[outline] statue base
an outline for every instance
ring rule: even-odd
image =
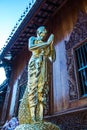
[[[18,126],[17,126],[15,130],[60,130],[59,127],[49,122],[37,122],[33,124],[22,124]]]

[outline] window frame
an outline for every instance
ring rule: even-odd
[[[83,98],[87,98],[87,94],[83,95],[81,93],[81,84],[79,82],[80,79],[79,78],[78,68],[76,55],[75,52],[76,48],[78,48],[83,45],[83,44],[87,42],[87,38],[83,40],[75,45],[72,49],[72,51],[74,59],[74,66],[75,76],[77,89],[78,93],[78,97],[79,99]]]

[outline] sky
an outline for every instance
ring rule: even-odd
[[[29,1],[32,1],[30,0],[0,0],[0,48],[2,48],[5,43],[5,42],[10,34],[14,26],[20,17],[23,12],[29,4]]]
[[[21,16],[25,10],[27,6],[28,7],[29,6],[29,2],[35,1],[33,0],[0,0],[0,49],[2,48],[10,34],[13,28],[16,24],[18,20]],[[1,68],[0,69],[0,84],[2,83],[4,78],[5,78],[4,70]],[[3,77],[2,75],[3,73]]]
[[[6,78],[4,68],[1,67],[0,70],[0,83],[1,85]]]

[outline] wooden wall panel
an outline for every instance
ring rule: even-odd
[[[12,66],[13,70],[12,68],[13,72],[12,70],[12,74],[11,77],[12,75],[11,84],[10,82],[11,86],[17,78],[23,71],[28,62],[29,59],[31,54],[30,53],[28,50],[28,47],[26,50],[22,50],[21,52],[15,59]],[[28,44],[27,42],[26,44]]]
[[[19,79],[24,70],[24,69],[26,66],[30,57],[30,53],[27,48],[26,50],[25,50],[22,50],[20,54],[16,57],[12,64],[12,72],[10,80],[10,84],[9,84],[11,91],[10,90],[10,95],[8,103],[8,109],[7,118],[9,119],[13,116],[14,116],[16,112],[15,111],[16,108],[15,107],[16,106],[17,106],[16,102],[17,104],[16,100],[17,102],[16,98],[17,97],[15,97],[14,96],[15,83],[16,85],[16,87],[18,87],[18,83],[17,85],[16,82],[18,82]],[[15,105],[14,103],[14,108],[10,107],[13,105],[10,105],[14,102],[13,99],[14,98],[15,98]],[[19,89],[17,88],[15,94],[15,95],[16,96],[16,93],[17,94],[18,94],[17,90]]]
[[[66,60],[65,49],[65,45],[63,40],[62,42],[61,42],[57,45],[55,46],[56,50],[56,60],[53,65],[53,80],[54,96],[54,112],[62,111],[63,110],[67,108],[68,106],[68,97],[69,93],[68,93],[69,91],[67,79],[68,77],[66,65]]]
[[[69,77],[68,81],[72,83],[70,84],[69,85],[69,93],[70,91],[69,96],[70,101],[69,105],[71,108],[78,107],[79,107],[83,106],[83,109],[85,105],[86,107],[87,105],[86,106],[87,98],[87,97],[83,98],[79,97],[79,93],[78,90],[77,92],[78,88],[76,80],[75,68],[76,69],[74,62],[74,59],[73,48],[79,44],[83,44],[81,43],[87,41],[87,14],[83,12],[80,12],[78,16],[78,18],[76,24],[70,37],[70,39],[66,44],[66,54],[70,53],[68,54],[70,55],[66,55],[67,61],[68,64],[69,60],[70,58],[71,60],[71,61],[68,65],[67,63],[67,69],[68,67],[67,71],[68,70]],[[67,45],[69,45],[68,47],[67,49]],[[70,67],[71,65],[71,69]]]
[[[87,37],[87,25],[86,27],[87,19],[87,1],[85,0],[84,1],[82,0],[76,1],[70,0],[62,7],[64,8],[60,10],[51,18],[50,18],[47,24],[47,27],[50,33],[53,32],[55,37],[54,40],[54,42],[56,50],[56,60],[54,64],[53,65],[53,86],[54,104],[54,113],[58,112],[67,111],[70,109],[78,107],[83,107],[83,109],[85,104],[86,106],[87,99],[78,99],[76,84],[75,82],[76,80],[74,77],[72,81],[73,83],[73,87],[69,84],[68,80],[70,76],[67,69],[70,68],[74,67],[73,64],[74,63],[72,55],[71,56],[72,49],[68,51],[68,56],[69,60],[67,65],[66,43],[67,41],[67,45],[68,49],[70,47],[73,45],[77,44]],[[74,98],[75,100],[71,102],[70,99],[70,88],[76,90],[71,92],[74,96]],[[72,73],[74,73],[74,68],[69,72],[71,73],[71,77],[76,76]],[[72,63],[69,67],[68,65],[70,61],[70,59]],[[81,14],[82,11],[82,16]],[[69,42],[70,40],[71,42]],[[75,88],[74,86],[75,84]],[[72,45],[71,44],[72,42]]]

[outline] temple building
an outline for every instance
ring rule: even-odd
[[[38,27],[44,25],[48,31],[48,35],[53,32],[54,36],[54,42],[56,53],[56,60],[52,65],[49,61],[47,65],[48,77],[49,89],[49,93],[47,97],[47,106],[44,112],[44,119],[53,123],[59,126],[61,130],[87,130],[87,0],[37,0],[29,11],[25,16],[23,20],[17,29],[8,39],[8,43],[3,49],[0,55],[0,66],[4,67],[6,74],[6,80],[0,86],[0,126],[2,126],[5,122],[13,117],[18,117],[18,112],[19,106],[21,101],[27,84],[28,66],[28,62],[31,56],[31,52],[28,49],[28,39],[32,36],[36,36],[36,31]]]

